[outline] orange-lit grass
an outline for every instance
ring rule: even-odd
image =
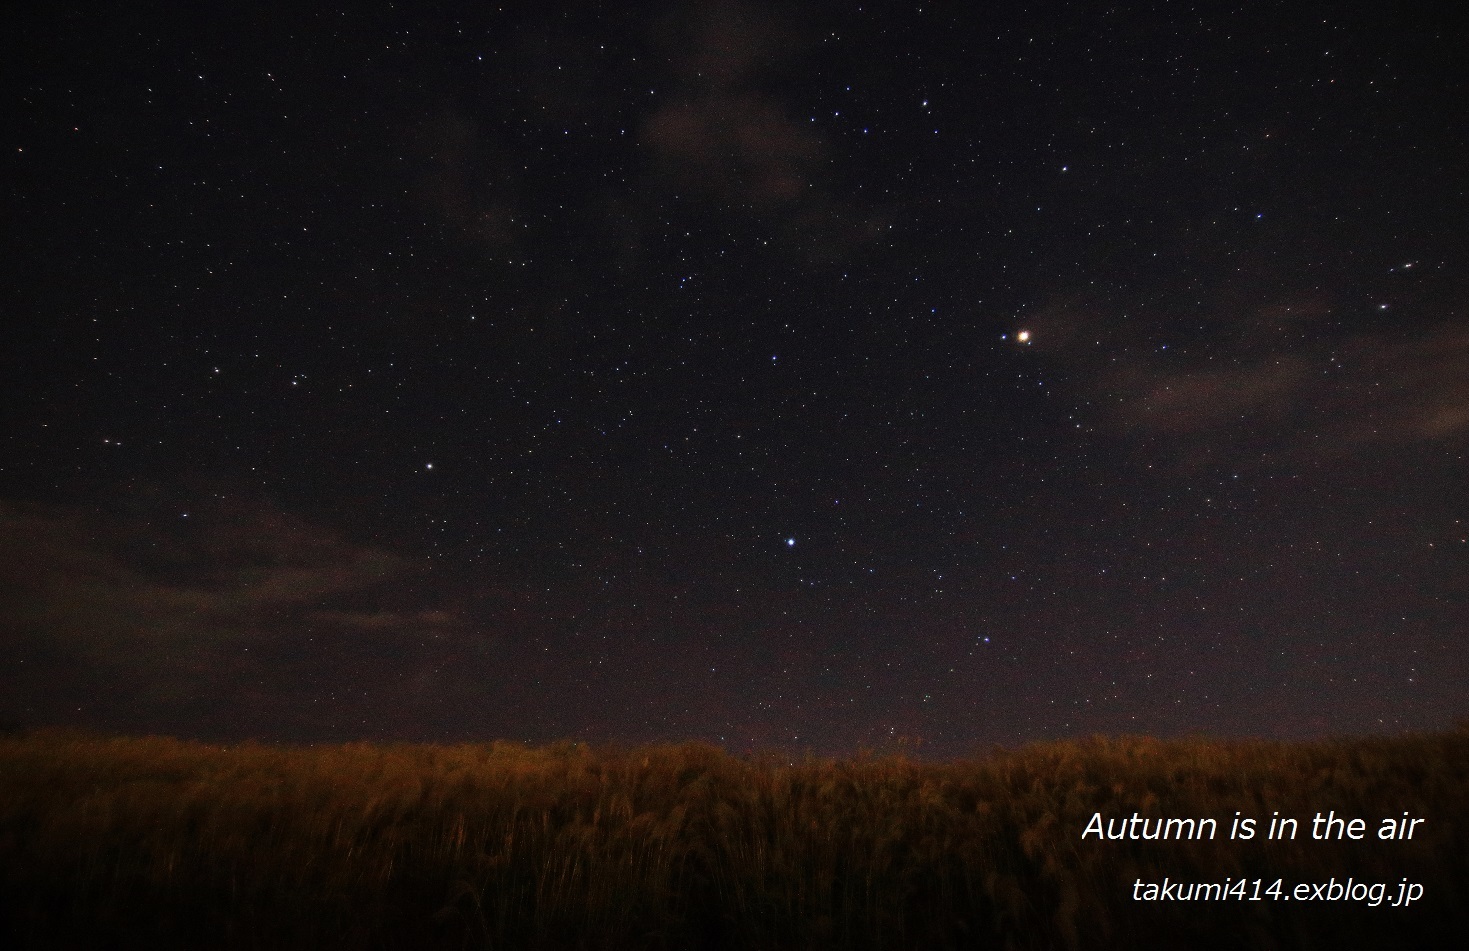
[[[597,751],[570,744],[534,749],[511,744],[428,746],[219,747],[160,738],[110,738],[51,732],[0,739],[0,880],[4,928],[27,947],[145,942],[157,947],[1106,947],[1166,935],[1165,944],[1227,947],[1302,934],[1359,938],[1377,928],[1383,942],[1418,940],[1469,921],[1448,919],[1468,902],[1469,730],[1437,735],[1297,744],[1130,739],[1051,743],[940,765],[891,756],[835,760],[743,759],[697,744]],[[1158,908],[1131,902],[1131,882],[1167,877],[1175,881],[1238,879],[1425,881],[1431,892],[1419,910],[1292,907],[1268,903]],[[1406,810],[1429,820],[1410,843],[1226,842],[1232,815],[1309,817],[1318,809],[1374,820]],[[1135,810],[1147,815],[1219,819],[1220,841],[1179,843],[1082,842],[1080,834],[1092,812],[1125,818]]]

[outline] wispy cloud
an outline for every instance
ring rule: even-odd
[[[1157,361],[1137,360],[1105,376],[1104,387],[1119,400],[1118,419],[1125,424],[1167,433],[1183,434],[1218,430],[1244,423],[1250,424],[1295,408],[1312,381],[1308,360],[1298,356],[1275,355],[1222,368],[1177,369],[1160,365]]]
[[[1343,438],[1360,441],[1387,442],[1439,441],[1469,435],[1469,330],[1459,325],[1444,325],[1396,335],[1363,335],[1346,341],[1340,362],[1359,376],[1338,409]]]
[[[795,112],[774,89],[798,47],[796,31],[783,28],[779,10],[735,1],[677,6],[659,29],[662,45],[673,69],[673,86],[660,92],[657,106],[641,119],[640,139],[652,158],[651,173],[681,190],[706,197],[726,212],[765,220],[786,246],[819,257],[840,257],[853,248],[870,242],[881,230],[874,216],[834,190],[828,174],[832,150],[809,116]]]
[[[825,144],[817,133],[790,113],[767,87],[770,76],[790,52],[791,37],[777,26],[777,18],[743,4],[725,2],[679,7],[663,25],[663,41],[673,68],[676,85],[661,98],[659,106],[644,118],[641,136],[665,170],[684,186],[705,190],[729,206],[764,212],[803,200],[814,186],[813,170],[825,153]]]
[[[1097,412],[1100,423],[1120,434],[1151,437],[1150,445],[1166,447],[1180,460],[1197,461],[1262,453],[1277,457],[1350,453],[1381,447],[1441,442],[1469,437],[1469,331],[1456,319],[1415,320],[1410,330],[1360,325],[1345,329],[1334,319],[1332,306],[1318,294],[1299,294],[1233,313],[1224,307],[1174,318],[1155,312],[1143,317],[1115,314],[1116,309],[1079,298],[1057,298],[1020,318],[1032,334],[1034,354],[1058,368],[1064,368]],[[1195,350],[1188,343],[1191,332],[1204,335],[1210,343]]]
[[[670,170],[686,185],[704,188],[732,207],[763,211],[787,207],[805,198],[813,183],[810,169],[822,157],[822,141],[788,116],[779,105],[748,91],[713,89],[670,104],[649,116],[644,127],[644,138]]]
[[[368,637],[374,650],[466,631],[464,618],[440,607],[411,602],[413,571],[404,559],[262,505],[207,505],[166,519],[0,500],[0,649],[37,674],[48,657],[56,683],[31,683],[32,698],[51,690],[70,695],[87,682],[106,685],[106,702],[187,703],[207,696],[219,700],[261,690],[267,674],[275,684],[291,684],[290,671],[275,669],[271,660],[296,656],[307,640],[351,649]]]
[[[477,121],[462,115],[445,113],[419,127],[416,145],[420,153],[417,187],[420,199],[449,223],[461,229],[467,236],[494,251],[506,251],[517,245],[516,218],[516,175],[511,163],[491,151]]]

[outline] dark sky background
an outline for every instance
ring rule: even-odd
[[[712,740],[730,748],[841,751],[921,740],[926,755],[1098,732],[1302,737],[1440,728],[1469,715],[1469,281],[1466,277],[1469,35],[1380,3],[771,4],[659,4],[182,4],[81,12],[56,3],[6,17],[0,267],[0,716],[10,722],[277,740]]]

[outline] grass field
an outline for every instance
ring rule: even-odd
[[[161,738],[111,738],[47,731],[0,738],[0,937],[9,947],[292,948],[1454,948],[1469,928],[1469,728],[1442,734],[1305,743],[1101,739],[1045,744],[942,764],[884,755],[840,760],[744,759],[703,744],[595,751],[579,745],[221,747]],[[1283,879],[1286,893],[1298,882],[1384,882],[1391,901],[1403,879],[1424,885],[1423,898],[1408,908],[1335,901],[1135,902],[1134,883]],[[1097,811],[1106,817],[1214,817],[1220,828],[1214,841],[1098,841],[1081,833]],[[1369,820],[1363,841],[1312,841],[1309,819],[1323,811]],[[1379,820],[1406,812],[1425,819],[1410,841],[1378,841]],[[1264,841],[1265,823],[1275,813],[1304,820],[1295,841]],[[1262,820],[1256,840],[1228,839],[1235,812]]]

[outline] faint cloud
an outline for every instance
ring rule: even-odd
[[[1308,291],[1275,301],[1258,309],[1254,323],[1261,332],[1283,331],[1297,323],[1321,319],[1331,315],[1331,304],[1329,298],[1319,291]]]
[[[415,573],[405,560],[379,549],[354,543],[335,532],[262,505],[218,504],[192,507],[187,516],[129,516],[97,510],[0,500],[0,649],[13,656],[50,657],[62,664],[69,682],[93,677],[113,694],[155,702],[181,702],[251,688],[282,672],[263,667],[269,654],[294,656],[308,638],[372,637],[377,645],[416,640],[424,632],[456,632],[466,627],[458,614],[404,602]]]
[[[807,116],[794,114],[774,89],[798,48],[795,33],[785,27],[777,11],[749,4],[724,2],[681,6],[660,25],[659,36],[675,72],[673,88],[659,91],[658,104],[640,123],[640,141],[650,153],[657,173],[680,189],[703,195],[726,210],[763,219],[774,225],[783,242],[819,257],[838,257],[851,247],[867,244],[883,232],[883,228],[833,193],[823,176],[831,161],[827,142]]]
[[[649,117],[644,126],[644,139],[682,182],[707,189],[728,204],[750,210],[767,210],[799,201],[812,186],[810,171],[823,154],[820,140],[786,116],[777,104],[750,93],[726,90],[667,106]]]
[[[1469,436],[1469,331],[1456,321],[1417,322],[1410,333],[1381,330],[1344,331],[1334,320],[1332,303],[1317,291],[1304,291],[1247,309],[1233,301],[1188,317],[1116,314],[1103,304],[1078,297],[1059,297],[1016,319],[1015,329],[1031,330],[1030,352],[1069,372],[1104,424],[1119,432],[1148,438],[1184,463],[1356,452],[1370,447],[1440,442]]]
[[[682,185],[702,188],[729,205],[757,210],[788,204],[802,198],[811,185],[811,172],[825,150],[819,135],[792,117],[766,86],[794,46],[790,35],[778,27],[775,13],[730,1],[679,7],[661,26],[662,44],[668,49],[676,80],[675,88],[660,98],[661,105],[645,118],[641,136],[664,166]]]
[[[1339,402],[1340,428],[1346,440],[1364,442],[1406,442],[1447,440],[1469,434],[1469,331],[1459,326],[1421,327],[1410,333],[1363,335],[1346,341],[1339,361],[1351,378]]]
[[[1294,352],[1285,348],[1252,358],[1220,356],[1215,363],[1232,358],[1233,365],[1221,368],[1201,367],[1177,371],[1166,368],[1156,359],[1134,361],[1126,370],[1108,376],[1102,388],[1116,394],[1123,424],[1179,435],[1221,435],[1235,426],[1270,437],[1273,444],[1296,451],[1331,452],[1348,450],[1368,444],[1402,444],[1453,439],[1469,433],[1469,332],[1451,327],[1426,328],[1413,337],[1361,334],[1316,343]]]
[[[378,631],[447,628],[453,627],[459,622],[456,617],[448,612],[434,610],[406,611],[359,611],[321,610],[311,612],[306,616],[312,623],[333,625],[341,628]]]
[[[1071,359],[1088,359],[1092,346],[1100,346],[1103,337],[1111,338],[1117,328],[1109,325],[1099,308],[1080,295],[1057,295],[1016,316],[1008,330],[1008,335],[1028,332],[1027,349],[1035,353],[1068,355]]]
[[[513,193],[515,178],[508,162],[493,155],[474,120],[456,114],[444,114],[424,124],[415,139],[419,154],[420,172],[416,183],[419,198],[447,221],[463,230],[468,236],[492,249],[507,250],[516,243],[516,220]]]
[[[1125,424],[1172,433],[1207,431],[1250,421],[1252,417],[1299,410],[1300,396],[1310,381],[1307,360],[1279,355],[1236,366],[1219,369],[1175,370],[1140,360],[1109,376],[1103,388],[1118,395],[1121,419]]]
[[[678,71],[687,82],[723,88],[737,87],[758,82],[781,65],[796,50],[795,38],[774,9],[730,0],[715,0],[676,7],[658,28],[664,46],[668,48]]]

